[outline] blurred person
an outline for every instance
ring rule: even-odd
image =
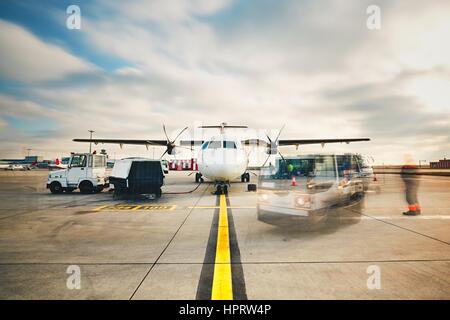
[[[287,167],[288,175],[289,178],[292,178],[293,174],[294,166],[293,167],[292,163],[289,163]]]
[[[401,172],[401,177],[405,185],[405,193],[406,199],[408,206],[408,211],[402,213],[405,215],[410,216],[421,215],[421,209],[420,205],[418,201],[418,197],[419,177],[416,173],[417,171],[417,165],[415,165],[412,156],[408,154],[409,155],[405,155],[405,163],[402,167]]]

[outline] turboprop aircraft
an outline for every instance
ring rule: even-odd
[[[265,148],[266,152],[268,156],[263,165],[264,166],[271,155],[281,154],[277,148],[281,146],[296,146],[310,144],[322,144],[322,146],[327,143],[347,143],[361,141],[370,141],[370,138],[334,139],[291,139],[287,140],[279,139],[281,132],[283,128],[281,128],[276,138],[272,139],[266,134],[267,140],[257,138],[253,139],[241,140],[226,133],[226,129],[244,129],[248,126],[234,125],[229,125],[223,123],[218,126],[202,126],[198,128],[209,129],[215,128],[220,130],[219,134],[204,140],[179,140],[179,146],[176,145],[176,140],[189,128],[186,127],[178,133],[175,139],[170,139],[166,131],[165,125],[162,126],[167,140],[155,140],[149,139],[141,140],[119,139],[74,139],[75,142],[91,142],[95,144],[102,143],[120,144],[121,148],[124,144],[134,145],[157,146],[165,146],[166,149],[161,158],[166,154],[172,155],[176,154],[178,148],[189,148],[200,147],[197,158],[198,170],[195,176],[195,182],[202,182],[204,177],[214,182],[217,194],[226,193],[231,182],[236,179],[240,178],[242,182],[250,182],[250,175],[248,171],[249,158],[245,148],[247,146],[256,146]]]

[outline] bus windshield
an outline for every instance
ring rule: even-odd
[[[331,185],[337,180],[337,174],[334,155],[313,155],[311,156],[303,156],[281,159],[276,159],[275,166],[271,165],[267,167],[261,168],[259,179],[262,188],[275,189],[279,190],[288,189],[291,184],[291,179],[296,178],[299,188],[306,187],[307,183],[314,181],[315,184]]]

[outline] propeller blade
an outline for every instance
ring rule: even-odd
[[[283,124],[283,125],[279,131],[279,132],[275,140],[275,142],[277,142],[281,134],[281,133],[285,126],[285,124]]]
[[[176,139],[173,139],[172,143],[174,143],[181,134],[189,128],[187,127],[186,127],[174,138]]]
[[[264,162],[262,166],[263,168],[269,159],[271,155],[269,154],[265,161]]]
[[[166,131],[166,128],[164,123],[163,126],[163,130],[165,134],[167,141],[170,142],[170,140]]]
[[[285,124],[284,124],[279,131],[277,136],[273,141],[274,142],[276,143],[278,140],[281,134],[281,133],[285,126]],[[266,132],[266,136],[268,139],[270,144],[272,144],[272,139],[270,137]]]
[[[168,149],[166,149],[164,153],[161,155],[160,160],[161,160],[168,151]]]

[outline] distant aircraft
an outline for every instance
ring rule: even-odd
[[[65,169],[68,167],[68,163],[70,159],[70,157],[64,157],[66,158],[62,158],[61,162],[57,157],[55,161],[55,162],[50,163],[48,166],[49,169],[52,170],[61,169]]]
[[[225,133],[225,129],[232,128],[240,128],[244,129],[248,126],[234,125],[229,125],[222,123],[221,125],[205,126],[198,127],[206,129],[216,128],[220,130],[220,134],[212,137],[206,140],[181,140],[178,147],[175,142],[188,127],[185,127],[172,141],[168,136],[164,124],[163,129],[167,140],[155,140],[103,139],[74,139],[75,142],[109,143],[122,145],[127,144],[134,145],[157,146],[165,146],[166,149],[161,158],[166,154],[172,155],[176,153],[176,148],[181,147],[200,147],[197,160],[199,170],[196,174],[195,178],[196,182],[202,181],[204,177],[214,182],[217,194],[227,193],[231,181],[240,178],[242,182],[250,182],[250,175],[248,170],[249,158],[244,146],[257,146],[264,147],[268,156],[263,165],[264,166],[271,155],[280,154],[277,147],[291,145],[296,146],[310,144],[322,144],[322,146],[327,143],[347,143],[361,141],[370,141],[370,138],[338,139],[294,139],[286,140],[278,139],[283,128],[281,128],[276,138],[272,139],[267,135],[267,140],[255,139],[240,140]]]
[[[10,165],[9,163],[5,162],[1,162],[0,165],[0,169],[7,169]]]

